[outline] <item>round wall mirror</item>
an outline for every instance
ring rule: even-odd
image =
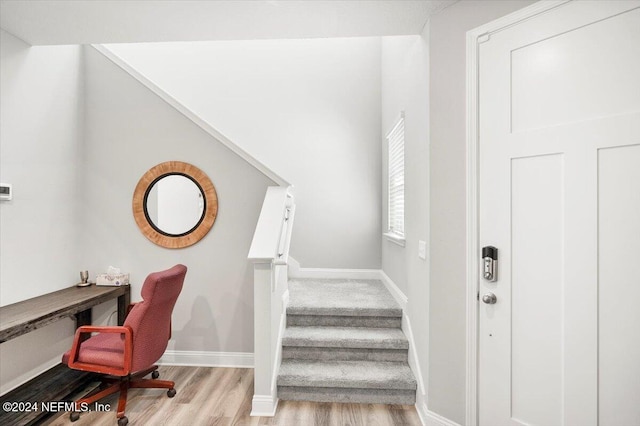
[[[213,225],[217,214],[217,195],[213,184],[206,174],[191,164],[175,161],[158,164],[145,173],[138,183],[134,192],[133,201],[133,213],[137,224],[143,234],[151,241],[161,246],[169,248],[180,248],[189,246],[196,243],[207,234]]]
[[[205,201],[201,188],[191,177],[180,174],[168,174],[159,178],[147,189],[143,205],[148,222],[155,230],[168,236],[182,236],[188,234],[196,228],[204,217]]]

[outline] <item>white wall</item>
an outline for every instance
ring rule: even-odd
[[[428,108],[429,90],[428,67],[429,61],[428,38],[428,27],[421,36],[408,36],[386,37],[382,38],[382,137],[390,131],[402,110],[405,114],[405,227],[406,245],[402,247],[382,237],[382,266],[384,271],[408,297],[407,315],[410,320],[421,369],[423,383],[427,383],[428,349],[428,262],[418,257],[418,240],[428,241],[429,160],[428,156],[429,140]],[[386,206],[387,194],[387,144],[382,140],[383,170],[383,206]],[[387,218],[386,208],[383,208],[383,226],[379,232],[380,236],[386,229]],[[425,400],[425,395],[419,395],[418,404]]]
[[[78,231],[76,167],[81,147],[82,99],[81,75],[82,71],[81,49],[73,46],[45,47],[31,47],[5,31],[0,30],[0,181],[13,184],[13,201],[0,201],[0,302],[3,306],[69,286],[79,281],[79,272],[84,266],[77,255]],[[59,362],[61,354],[69,348],[73,334],[73,321],[64,320],[0,345],[0,393]]]
[[[15,195],[13,201],[0,203],[1,301],[5,305],[70,286],[79,281],[79,269],[88,269],[92,278],[112,264],[132,273],[132,300],[139,300],[141,284],[148,273],[181,262],[190,267],[184,289],[173,315],[173,338],[168,349],[187,351],[229,352],[253,352],[253,273],[246,257],[266,188],[272,182],[94,50],[77,46],[30,47],[2,30],[1,37],[0,180],[14,184]],[[207,173],[216,187],[219,199],[218,218],[212,230],[200,243],[183,250],[163,249],[149,242],[138,230],[131,212],[132,193],[139,179],[150,167],[167,160],[180,160],[193,163]],[[67,319],[2,344],[0,348],[0,393],[4,393],[60,361],[61,354],[70,348],[75,324]],[[115,308],[115,301],[94,308],[94,323],[106,324]]]
[[[173,313],[173,337],[168,349],[183,351],[234,352],[253,352],[253,268],[246,258],[266,190],[273,182],[170,106],[132,77],[91,47],[86,47],[86,113],[85,132],[86,148],[83,155],[83,181],[81,207],[84,222],[82,238],[84,244],[80,262],[91,271],[104,271],[111,264],[131,273],[132,300],[139,300],[141,286],[148,273],[183,263],[189,267],[184,287]],[[173,250],[156,246],[144,237],[137,227],[132,214],[132,195],[138,180],[151,167],[168,160],[188,161],[203,170],[215,185],[219,201],[218,216],[212,229],[199,243],[183,249]]]
[[[380,197],[380,38],[349,38],[340,39],[238,41],[204,42],[188,44],[173,43],[108,45],[111,50],[222,133],[295,186],[297,207],[296,224],[292,239],[291,253],[304,267],[355,268],[379,268],[381,260],[379,237],[381,204]]]
[[[43,290],[55,290],[78,281],[81,267],[73,254],[77,241],[76,212],[77,208],[76,163],[79,157],[82,116],[81,52],[78,46],[31,47],[3,30],[0,33],[1,50],[0,141],[1,180],[13,184],[14,194],[13,200],[0,202],[2,232],[1,280],[0,295],[5,305],[41,294]]]
[[[532,1],[473,1],[463,0],[446,9],[433,17],[430,22],[430,116],[430,242],[429,373],[428,405],[431,410],[460,424],[464,424],[465,412],[465,384],[466,264],[465,240],[466,236],[466,146],[465,37],[467,31],[533,3]]]

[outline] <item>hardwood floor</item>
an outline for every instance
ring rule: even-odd
[[[280,426],[416,426],[421,424],[414,406],[371,404],[318,403],[289,401],[280,401],[275,417],[250,417],[251,403],[253,392],[253,369],[162,366],[160,370],[161,378],[175,381],[177,393],[174,398],[168,398],[165,392],[159,389],[129,389],[126,413],[130,425],[163,425]],[[93,412],[83,413],[78,421],[71,423],[67,412],[48,420],[45,424],[51,426],[72,425],[76,426],[91,425],[117,425],[115,411],[118,396],[113,395],[100,402],[112,405],[112,412]]]

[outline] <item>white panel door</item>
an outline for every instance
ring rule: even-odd
[[[493,34],[479,45],[479,245],[498,247],[498,279],[494,283],[481,279],[479,290],[478,414],[480,426],[521,425],[556,426],[640,426],[640,2],[635,1],[578,1],[567,3]],[[493,292],[496,304],[483,303],[482,297]]]

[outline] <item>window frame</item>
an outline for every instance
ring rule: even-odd
[[[395,121],[390,131],[386,134],[385,139],[387,146],[387,197],[386,201],[387,215],[386,231],[382,234],[386,239],[401,246],[405,246],[405,239],[406,235],[405,224],[405,170],[406,172],[405,155],[405,114],[402,110],[399,117]],[[398,219],[398,213],[391,213],[398,210],[399,206],[402,217]],[[401,176],[402,183],[398,184],[399,177]],[[402,202],[401,206],[397,205],[399,201],[400,198]],[[400,220],[400,231],[398,228],[398,220]]]

